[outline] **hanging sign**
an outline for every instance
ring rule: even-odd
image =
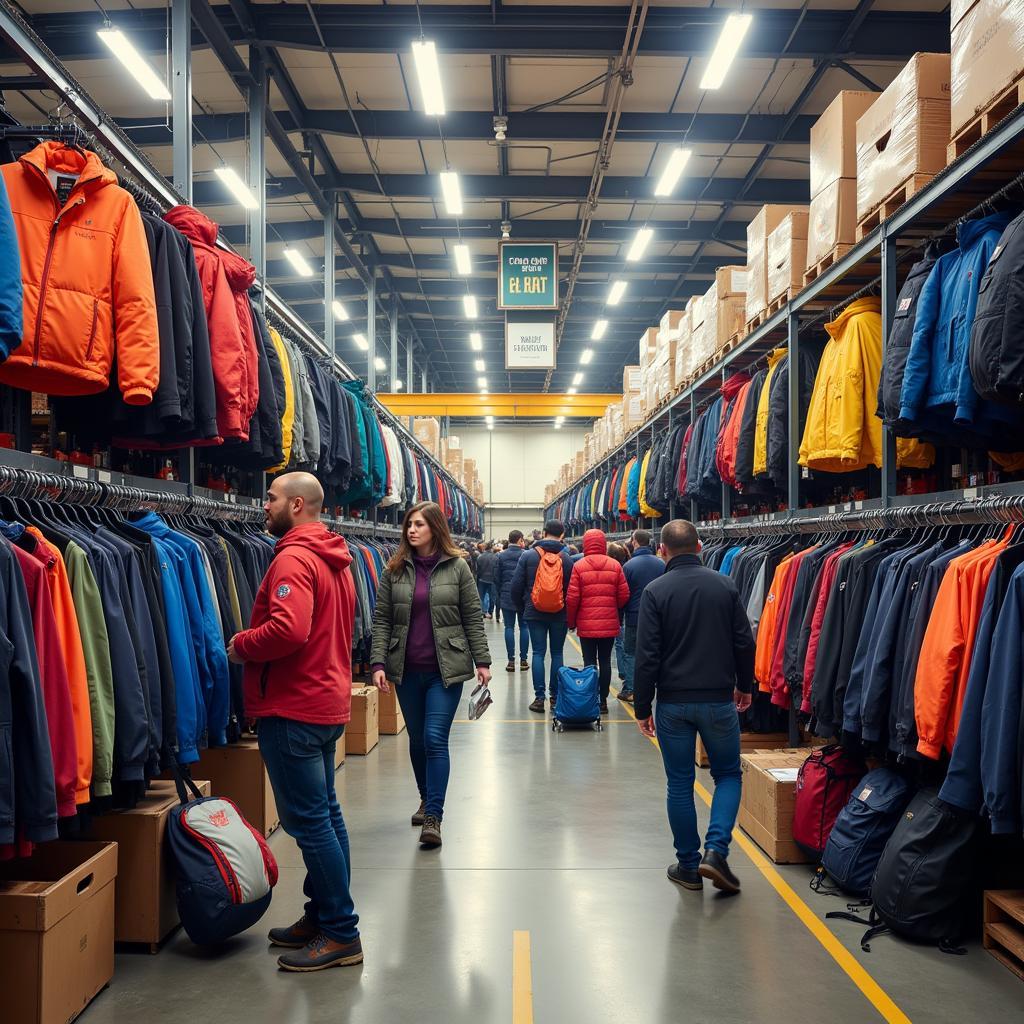
[[[512,320],[506,317],[505,337],[506,341],[506,370],[517,370],[555,369],[555,320],[539,321],[522,321]]]
[[[505,241],[499,243],[498,310],[558,310],[558,263],[557,244],[553,242],[537,242],[525,243]]]

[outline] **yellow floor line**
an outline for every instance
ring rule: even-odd
[[[534,1024],[532,993],[531,944],[529,931],[513,931],[513,1003],[512,1020],[513,1024]]]
[[[911,1024],[910,1019],[834,935],[825,924],[783,878],[764,854],[738,827],[733,834],[733,840],[746,854],[755,866],[793,912],[853,982],[888,1024]],[[694,791],[706,805],[710,806],[713,796],[701,783],[695,782]],[[624,710],[635,720],[633,708],[627,705]],[[656,738],[647,738],[660,752],[660,747]]]

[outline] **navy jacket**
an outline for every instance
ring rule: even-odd
[[[518,560],[512,582],[511,594],[513,605],[523,616],[526,621],[537,621],[555,623],[566,621],[567,615],[564,602],[567,596],[572,568],[572,563],[561,541],[550,539],[544,539],[537,542],[533,548],[524,552]],[[540,561],[539,549],[561,554],[563,573],[563,609],[556,613],[548,613],[537,611],[533,606],[531,595]]]
[[[647,585],[665,572],[665,564],[648,546],[637,549],[624,566],[624,573],[630,589],[630,599],[623,611],[626,626],[637,626],[642,594]]]
[[[498,606],[504,610],[515,610],[516,604],[512,596],[512,585],[517,565],[526,549],[514,545],[503,551],[498,556],[493,580],[498,596]]]

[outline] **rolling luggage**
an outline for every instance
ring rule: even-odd
[[[552,726],[552,731],[563,732],[566,726],[593,726],[597,732],[603,730],[601,719],[598,674],[596,666],[588,666],[581,669],[563,666],[558,673],[558,690]]]

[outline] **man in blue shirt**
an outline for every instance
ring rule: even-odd
[[[651,546],[651,534],[645,530],[637,530],[632,534],[633,554],[623,567],[630,590],[630,599],[624,610],[624,649],[623,668],[624,680],[618,695],[620,700],[633,703],[633,696],[637,627],[641,598],[644,590],[650,582],[663,574],[665,566],[662,560],[656,555]]]

